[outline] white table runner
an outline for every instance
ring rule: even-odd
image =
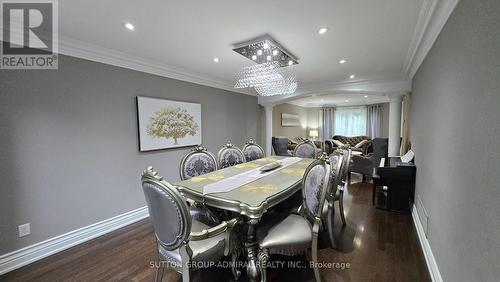
[[[203,194],[215,193],[228,192],[241,186],[249,183],[271,174],[295,163],[299,162],[302,158],[294,157],[290,157],[279,160],[281,166],[273,170],[265,172],[261,172],[260,170],[264,165],[236,175],[227,178],[210,184],[205,185],[203,188]]]

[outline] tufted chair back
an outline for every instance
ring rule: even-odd
[[[335,195],[337,188],[341,183],[342,177],[342,166],[344,159],[344,157],[341,152],[342,151],[336,150],[329,156],[330,170],[330,172],[329,185],[327,190],[329,195]]]
[[[298,144],[295,148],[293,154],[296,157],[305,158],[309,158],[313,159],[316,158],[317,154],[316,147],[313,142],[309,141],[311,140],[307,140],[303,142]]]
[[[243,147],[242,151],[243,151],[246,161],[251,161],[262,158],[265,156],[264,149],[263,151],[262,147],[255,143],[253,139],[250,139]]]
[[[302,191],[303,197],[303,205],[305,214],[310,218],[320,218],[321,216],[322,209],[326,195],[326,189],[329,181],[330,173],[330,167],[327,163],[327,157],[325,153],[324,155],[309,165],[305,172],[302,183],[303,187]]]
[[[220,149],[217,157],[219,165],[219,168],[226,168],[238,164],[246,162],[246,160],[244,154],[238,147],[234,146],[229,142]]]
[[[168,250],[175,250],[183,243],[188,241],[191,228],[191,219],[186,202],[174,186],[163,180],[152,167],[148,167],[142,174],[142,185],[151,220],[153,222],[155,234],[159,243]]]
[[[180,175],[181,180],[186,180],[191,178],[197,176],[207,173],[212,172],[218,169],[217,161],[214,155],[201,145],[199,145],[194,148],[186,155],[182,159],[179,167]]]

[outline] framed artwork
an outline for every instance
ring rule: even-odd
[[[300,120],[299,115],[294,114],[282,113],[281,116],[281,126],[284,127],[299,127],[300,125]]]
[[[197,145],[202,143],[201,104],[169,100],[149,97],[137,96],[138,129],[139,131],[139,151],[148,151]]]

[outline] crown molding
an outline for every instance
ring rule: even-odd
[[[258,96],[258,103],[262,105],[274,105],[283,103],[313,94],[330,94],[342,92],[347,93],[381,93],[385,94],[396,93],[406,93],[411,91],[411,80],[398,77],[392,77],[394,78],[376,79],[371,79],[355,81],[345,81],[333,83],[323,83],[309,84],[302,87],[292,94],[288,95],[270,96],[266,97]]]
[[[414,76],[430,50],[448,19],[460,0],[424,0],[418,17],[417,22],[403,66],[403,73],[410,78]]]
[[[66,55],[92,61],[134,70],[141,72],[152,74],[160,76],[207,86],[244,94],[256,96],[255,92],[244,89],[235,89],[231,82],[215,79],[207,75],[160,63],[147,59],[115,50],[106,48],[74,39],[60,34],[59,39],[59,54]]]

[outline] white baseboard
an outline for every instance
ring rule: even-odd
[[[41,259],[74,246],[138,221],[149,216],[147,205],[145,206],[122,214],[102,221],[49,239],[23,248],[0,256],[0,275],[11,271]]]
[[[443,280],[440,273],[438,266],[436,262],[429,243],[427,239],[416,208],[414,204],[412,211],[412,216],[417,232],[418,236],[424,255],[429,272],[431,276],[432,281],[437,282],[442,282]]]

